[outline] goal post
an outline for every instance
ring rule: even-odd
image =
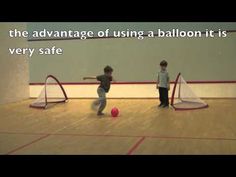
[[[176,78],[174,85],[172,94],[171,99],[171,103],[172,107],[176,110],[190,110],[207,108],[208,106],[208,104],[206,103],[195,94],[191,88],[184,79],[181,74],[182,73],[179,73]]]
[[[48,75],[45,80],[45,82],[44,86],[36,100],[30,104],[30,107],[35,108],[39,108],[46,109],[49,104],[52,103],[62,103],[67,101],[68,99],[67,95],[63,87],[57,78],[52,75]]]

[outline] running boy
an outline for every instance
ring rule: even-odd
[[[160,103],[159,107],[164,107],[162,108],[169,107],[168,91],[170,90],[169,75],[166,68],[167,68],[168,63],[164,60],[160,62],[161,71],[159,72],[158,73],[157,84],[156,88],[159,89],[159,95]]]
[[[106,105],[106,93],[108,93],[110,88],[111,81],[113,80],[112,75],[113,70],[112,67],[108,66],[107,65],[104,69],[104,74],[102,75],[96,76],[86,77],[82,78],[85,80],[88,79],[95,79],[101,82],[100,83],[100,84],[98,88],[97,87],[97,91],[99,98],[99,99],[94,102],[92,106],[99,105],[99,107],[97,113],[98,116],[104,115],[105,114],[101,112],[105,109]]]

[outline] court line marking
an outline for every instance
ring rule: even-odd
[[[62,136],[82,136],[99,137],[114,137],[135,138],[145,137],[147,138],[172,139],[184,139],[201,140],[223,140],[236,141],[236,138],[228,138],[210,137],[184,137],[170,136],[166,136],[148,135],[123,135],[105,134],[85,134],[61,133],[38,133],[20,132],[0,132],[0,134],[11,134],[34,135],[45,135]],[[55,131],[56,132],[60,131],[63,129]]]
[[[146,137],[145,138],[144,136],[140,138],[132,147],[128,150],[127,155],[132,155],[132,154],[144,141]]]
[[[22,149],[35,143],[39,141],[48,137],[49,136],[51,135],[48,134],[43,136],[42,136],[28,143],[18,147],[6,153],[6,155],[10,155],[17,151]]]
[[[12,134],[25,135],[48,135],[45,133],[36,133],[22,132],[10,132],[2,131],[4,132],[0,132],[0,134]]]
[[[18,151],[35,143],[52,135],[57,136],[81,136],[100,137],[116,137],[123,138],[121,137],[132,138],[139,138],[139,139],[129,150],[127,154],[128,155],[132,155],[133,152],[143,143],[146,138],[167,139],[178,139],[205,140],[236,140],[236,139],[232,138],[209,138],[191,137],[184,137],[166,136],[154,136],[150,135],[146,136],[132,135],[120,135],[106,134],[108,135],[100,134],[77,134],[63,133],[65,134],[55,133],[62,130],[68,127],[68,126],[66,127],[62,127],[64,128],[54,131],[56,132],[50,133],[37,133],[19,132],[0,132],[0,134],[13,134],[32,135],[44,135],[28,143],[18,147],[6,153],[6,155],[10,155]],[[72,127],[74,125],[78,122],[74,122],[76,123],[71,124]]]
[[[183,139],[198,140],[216,140],[231,141],[236,141],[236,138],[227,138],[211,137],[184,137],[168,136],[145,136],[148,138],[152,138],[167,139]]]
[[[95,137],[112,137],[127,138],[139,138],[143,136],[135,135],[121,135],[105,134],[78,134],[62,133],[58,133],[56,134],[52,134],[50,135],[59,136],[80,136]]]
[[[9,155],[15,152],[31,145],[37,142],[50,136],[51,135],[56,134],[56,132],[58,132],[64,129],[69,127],[73,127],[74,125],[80,121],[79,119],[78,121],[76,121],[71,124],[67,126],[65,126],[60,129],[56,130],[52,133],[51,133],[46,134],[45,132],[44,136],[39,137],[39,138],[32,141],[28,143],[18,147],[12,150],[5,154],[8,155]],[[16,134],[18,133],[9,132],[9,134]],[[40,135],[36,133],[32,133],[34,134],[31,134],[32,135]],[[20,133],[26,135],[26,133],[24,132],[22,133]],[[30,133],[28,134],[30,135]],[[5,133],[6,135],[6,132]]]

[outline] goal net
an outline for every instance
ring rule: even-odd
[[[43,109],[47,108],[48,105],[54,103],[54,104],[59,103],[66,102],[68,99],[66,93],[64,89],[58,80],[58,79],[51,75],[50,75],[46,77],[45,83],[43,88],[37,99],[32,103],[31,102],[30,107],[37,108],[43,108]]]
[[[171,99],[171,104],[175,110],[190,110],[206,108],[208,107],[208,105],[196,95],[186,82],[182,76],[181,73],[179,73],[175,81]]]

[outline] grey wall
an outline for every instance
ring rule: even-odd
[[[159,63],[162,59],[166,59],[169,64],[168,68],[172,81],[178,72],[182,72],[186,80],[236,80],[236,73],[235,69],[236,63],[236,33],[229,33],[227,38],[159,38],[139,40],[133,38],[113,39],[115,38],[106,39],[74,40],[50,41],[45,41],[29,42],[29,46],[35,48],[56,46],[64,49],[63,55],[46,56],[44,55],[34,55],[30,60],[30,82],[43,82],[47,74],[52,74],[56,76],[63,82],[82,82],[82,77],[86,75],[96,75],[102,73],[104,65],[111,65],[115,70],[114,75],[117,80],[130,82],[137,81],[152,81],[156,79],[156,75],[159,69]],[[130,24],[118,23],[72,23],[55,24],[35,23],[28,23],[28,29],[32,30],[45,28],[54,30],[63,29],[75,28],[79,27],[91,30],[90,26],[95,29],[108,28],[116,29],[118,27],[124,29],[131,25],[134,28],[138,29],[142,28],[149,29],[161,26],[166,29],[173,28],[179,28],[187,30],[204,30],[207,28],[216,30],[219,28],[223,30],[231,30],[236,29],[236,23],[145,23],[134,23]]]

